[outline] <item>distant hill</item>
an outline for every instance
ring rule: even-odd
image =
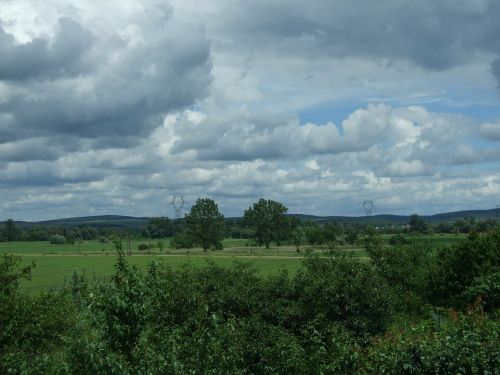
[[[147,224],[150,219],[149,217],[138,217],[114,215],[103,215],[99,216],[78,217],[34,222],[30,222],[16,221],[17,224],[25,227],[37,225],[48,226],[64,226],[68,227],[77,226],[85,226],[130,229],[136,229]],[[332,221],[357,222],[361,223],[368,222],[376,224],[407,224],[410,219],[410,215],[392,215],[388,214],[374,215],[369,217],[363,216],[321,216],[301,214],[289,214],[289,216],[294,217],[302,221],[312,221],[320,223],[324,223]],[[433,223],[452,221],[469,217],[473,217],[480,220],[499,218],[500,213],[500,209],[491,209],[489,210],[472,210],[452,212],[421,216],[426,222]],[[241,218],[227,218],[227,220],[237,220]]]
[[[69,227],[82,226],[101,227],[127,229],[133,229],[141,227],[149,222],[150,218],[146,217],[138,217],[114,215],[103,215],[99,216],[78,217],[33,222],[16,222],[23,226],[32,226],[36,225],[47,226],[62,226]]]
[[[383,223],[406,224],[410,221],[410,215],[398,215],[384,214],[368,216],[321,216],[298,214],[290,214],[289,216],[295,217],[302,221],[314,221],[320,223],[324,223],[332,221],[361,222]],[[500,218],[500,209],[492,209],[488,210],[471,210],[442,213],[431,215],[418,215],[427,222],[431,223],[435,223],[453,221],[470,217],[480,220]]]

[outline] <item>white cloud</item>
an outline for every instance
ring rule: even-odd
[[[500,77],[496,1],[459,2],[409,1],[396,6],[393,1],[365,2],[362,7],[344,2],[278,2],[206,1],[196,4],[184,1],[110,1],[102,2],[51,0],[40,2],[21,0],[1,3],[0,17],[3,34],[0,44],[11,60],[29,51],[35,57],[22,64],[0,64],[0,158],[0,216],[39,218],[106,213],[142,215],[168,215],[168,199],[172,193],[183,193],[190,203],[200,195],[215,198],[227,215],[238,215],[261,195],[282,201],[294,212],[321,214],[363,214],[361,202],[374,199],[377,212],[428,212],[452,209],[487,208],[498,195],[500,153],[492,142],[500,140],[498,121],[474,118],[478,112],[498,107],[494,77]],[[72,42],[74,49],[55,48]],[[353,16],[360,27],[352,28]]]
[[[397,176],[401,177],[414,176],[420,176],[425,173],[425,167],[423,163],[419,160],[413,160],[409,161],[403,160],[397,160],[391,162],[387,167],[387,171],[390,176]]]

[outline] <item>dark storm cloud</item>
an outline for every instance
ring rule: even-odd
[[[160,124],[164,114],[190,105],[207,94],[211,79],[210,43],[201,29],[183,29],[172,20],[150,16],[146,24],[137,26],[138,41],[132,41],[125,35],[100,33],[92,35],[77,22],[64,18],[59,21],[60,29],[52,41],[38,38],[24,44],[17,45],[12,36],[1,30],[0,45],[2,54],[7,59],[0,59],[0,83],[4,82],[10,95],[0,104],[0,143],[60,135],[85,139],[97,139],[93,144],[96,148],[113,147],[128,147],[136,145],[154,128]],[[52,158],[58,151],[48,150],[44,152],[26,153],[37,158]],[[10,154],[14,160],[19,160],[19,153],[2,153],[4,161]],[[179,34],[181,29],[190,35]]]
[[[344,57],[351,56],[408,60],[423,68],[440,70],[449,68],[469,60],[478,52],[500,53],[499,39],[500,35],[500,1],[462,1],[433,0],[421,1],[405,0],[399,1],[385,0],[335,1],[325,0],[311,3],[300,1],[284,1],[271,5],[266,1],[243,2],[231,3],[227,10],[231,16],[227,17],[218,30],[233,30],[235,38],[229,43],[234,48],[249,51],[264,51],[278,55],[299,53],[313,57],[321,55]]]
[[[61,156],[69,152],[80,149],[82,145],[82,140],[76,137],[52,136],[54,137],[33,138],[23,139],[19,141],[13,142],[0,143],[0,161],[8,161],[17,162],[34,160],[44,160],[46,161],[55,160]]]
[[[37,77],[45,75],[60,74],[76,74],[79,72],[74,70],[74,66],[86,51],[91,47],[92,41],[92,36],[90,32],[77,22],[68,18],[61,18],[59,21],[59,28],[55,37],[51,40],[39,37],[35,38],[27,43],[18,44],[13,35],[5,32],[0,23],[0,57],[0,80],[23,80]]]

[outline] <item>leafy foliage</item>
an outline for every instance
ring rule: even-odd
[[[9,242],[14,241],[19,238],[20,232],[20,231],[13,219],[9,219],[4,222],[3,235],[7,240]]]
[[[196,243],[200,245],[205,251],[211,247],[221,247],[221,243],[223,239],[224,231],[224,216],[219,212],[217,204],[212,200],[208,198],[198,199],[191,209],[190,213],[186,215],[185,220],[189,233]]]
[[[410,216],[410,220],[408,224],[410,228],[411,231],[423,233],[427,230],[427,225],[423,219],[418,215],[417,214],[413,214]]]
[[[265,245],[268,249],[271,242],[283,239],[290,228],[289,221],[285,215],[288,209],[282,204],[272,200],[261,199],[255,203],[244,212],[244,220],[247,225],[255,231],[256,242],[260,245]]]
[[[386,282],[369,265],[361,263],[355,259],[347,257],[316,257],[312,256],[304,262],[305,270],[300,270],[294,280],[294,288],[304,317],[306,321],[321,320],[326,324],[330,322],[339,322],[354,333],[359,335],[380,333],[388,326],[392,316],[392,292]]]
[[[155,217],[150,219],[149,223],[147,225],[144,229],[142,235],[147,238],[153,238],[158,239],[168,237],[173,235],[176,231],[175,225],[169,218],[165,217]]]
[[[424,297],[427,284],[427,279],[430,265],[433,259],[433,253],[429,243],[422,241],[415,241],[405,244],[398,244],[394,246],[384,246],[379,237],[372,236],[365,239],[365,246],[374,267],[377,272],[392,288],[398,298],[397,301],[400,312],[409,313],[422,313],[425,303]]]
[[[463,308],[466,304],[471,302],[467,295],[471,293],[474,284],[480,283],[479,278],[484,277],[490,274],[499,272],[500,268],[500,228],[485,234],[480,234],[474,233],[470,234],[468,238],[451,247],[439,249],[436,261],[431,270],[429,280],[428,296],[431,302],[439,306],[450,307]]]
[[[55,235],[50,236],[49,242],[52,244],[66,244],[66,237],[62,235],[57,234],[53,234]]]
[[[194,240],[191,235],[188,231],[184,230],[175,234],[170,240],[170,247],[178,249],[182,248],[187,249],[194,247]]]
[[[121,241],[114,239],[117,255],[114,276],[108,281],[91,283],[75,272],[67,289],[31,296],[18,291],[19,281],[30,276],[31,266],[21,267],[21,259],[5,254],[0,261],[0,373],[23,374],[340,374],[495,374],[500,367],[498,305],[498,234],[494,232],[483,236],[472,236],[462,243],[435,255],[427,243],[412,242],[404,245],[386,246],[373,234],[367,238],[366,247],[372,262],[364,262],[335,251],[305,258],[302,268],[293,276],[284,271],[263,279],[251,265],[238,263],[225,269],[209,262],[205,267],[197,268],[188,264],[175,269],[153,262],[145,273],[130,266],[122,252]],[[425,299],[428,295],[447,302],[474,303],[466,312],[451,310],[446,315],[441,308],[437,321],[428,318],[433,307],[426,308]],[[464,272],[470,266],[460,285],[444,294],[442,288],[434,289],[438,279],[456,286],[456,272]],[[415,309],[412,300],[419,303],[423,310]],[[400,312],[410,312],[409,316],[402,320]]]
[[[491,321],[482,316],[474,314],[470,316],[456,316],[441,327],[435,327],[431,324],[425,323],[388,334],[375,341],[368,354],[367,363],[367,372],[373,374],[497,374],[500,367],[499,326],[498,322]]]
[[[103,341],[110,346],[113,350],[130,358],[134,347],[138,339],[144,324],[145,311],[144,307],[145,295],[145,289],[144,284],[136,269],[130,267],[126,261],[122,252],[118,250],[118,255],[117,262],[115,266],[115,272],[110,285],[100,287],[97,294],[90,299],[90,309],[92,313],[93,323],[101,332]]]

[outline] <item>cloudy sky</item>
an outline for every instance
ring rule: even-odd
[[[242,0],[166,1],[0,0],[0,219],[32,220],[104,214],[121,214],[137,216],[174,216],[168,204],[173,194],[182,194],[189,205],[201,196],[215,199],[226,216],[239,216],[256,198],[265,197],[283,202],[291,212],[324,215],[361,215],[363,200],[374,200],[376,213],[426,214],[463,209],[488,209],[500,204],[500,0],[316,0]]]

